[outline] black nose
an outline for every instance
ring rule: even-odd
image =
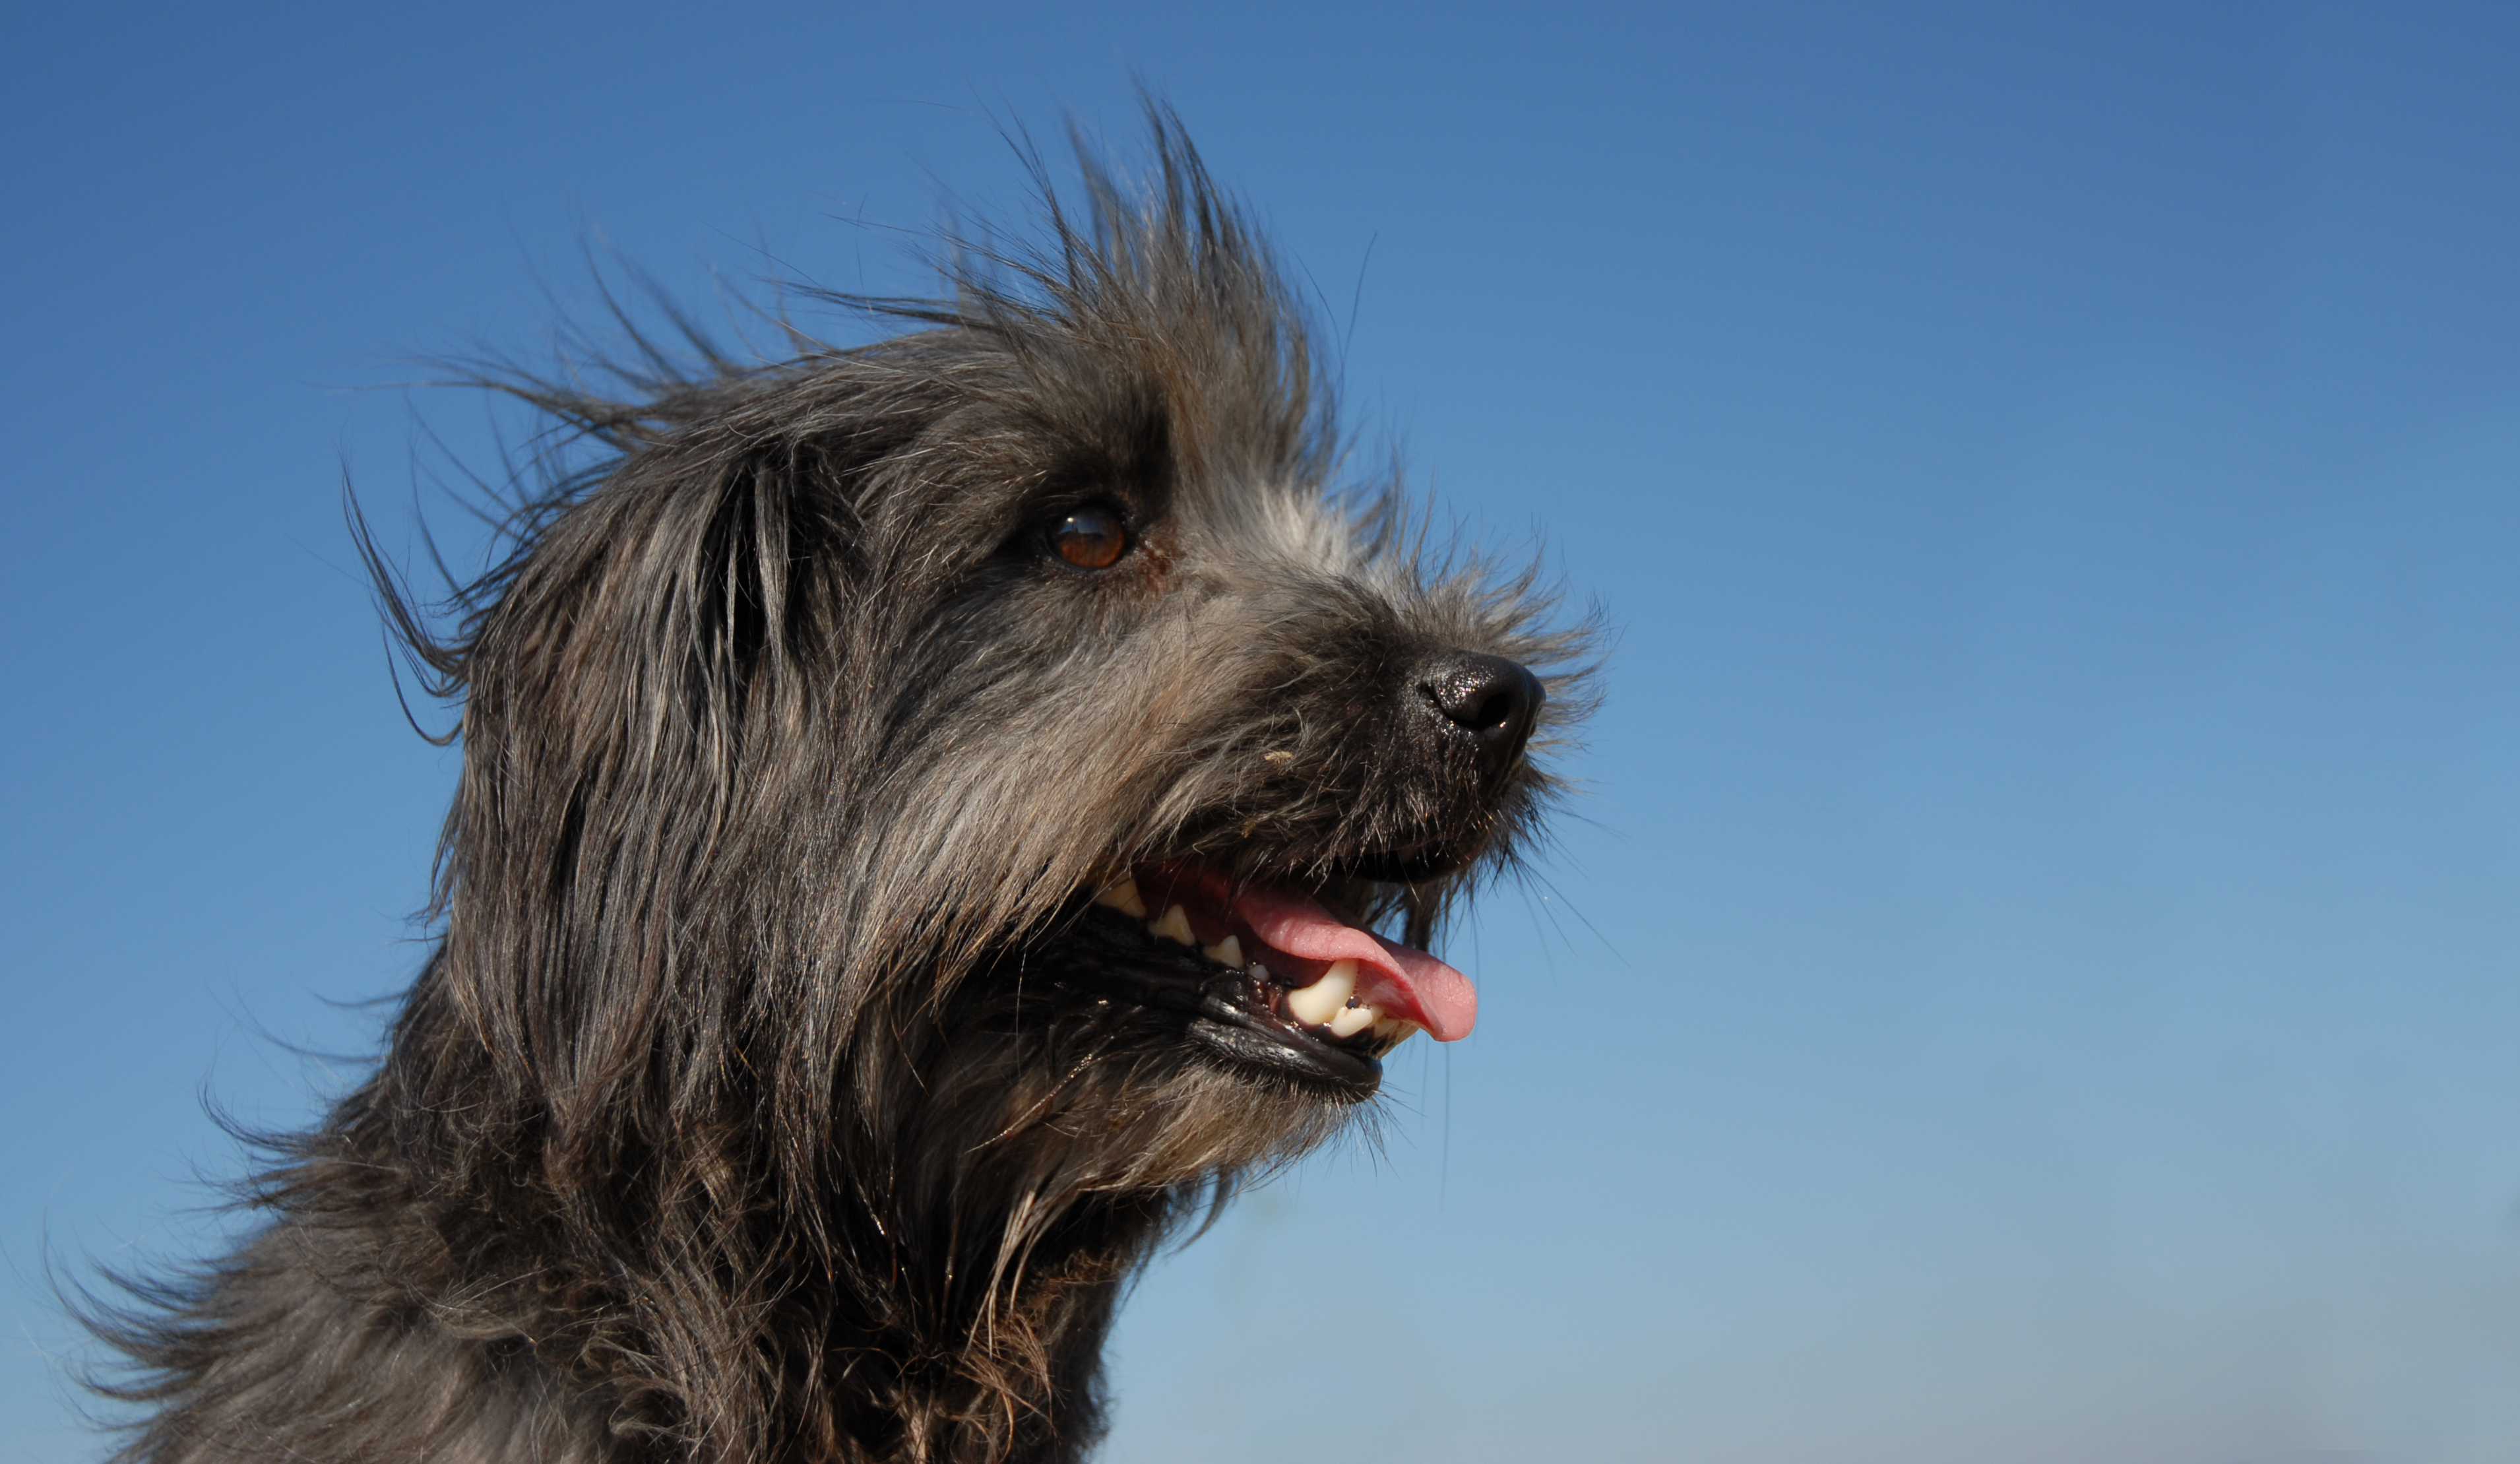
[[[1438,714],[1446,734],[1471,740],[1484,773],[1493,774],[1508,768],[1523,751],[1546,694],[1537,677],[1523,665],[1501,657],[1447,650],[1431,655],[1418,665],[1416,683]]]

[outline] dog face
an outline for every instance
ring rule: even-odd
[[[962,1127],[1026,1135],[1032,1164],[1135,1189],[1269,1162],[1301,1151],[1378,1085],[1382,1056],[1422,1029],[1447,1041],[1469,1030],[1476,1001],[1466,979],[1420,949],[1447,897],[1515,847],[1549,787],[1526,750],[1550,704],[1530,663],[1560,649],[1527,625],[1523,598],[1469,577],[1429,576],[1403,549],[1382,502],[1358,511],[1325,492],[1322,439],[1283,371],[1237,373],[1272,390],[1180,391],[1132,354],[1059,366],[1022,385],[1060,399],[1023,418],[1060,423],[1039,465],[976,464],[951,500],[975,518],[960,534],[967,566],[929,591],[915,683],[898,687],[904,786],[898,860],[970,880],[948,922],[996,904],[976,926],[1012,935],[980,951],[944,1009],[937,1057],[967,1081],[937,1087],[995,1098]],[[1064,389],[1078,379],[1111,384],[1090,398]]]
[[[1448,1040],[1467,1032],[1475,1005],[1466,980],[1419,950],[1373,935],[1375,925],[1429,922],[1442,892],[1503,846],[1529,816],[1539,783],[1523,753],[1547,700],[1539,678],[1507,652],[1528,652],[1512,625],[1456,587],[1423,583],[1294,462],[1187,462],[1160,431],[1145,471],[1052,476],[1052,493],[1013,505],[994,582],[949,596],[946,637],[1031,646],[1019,674],[978,672],[938,679],[933,694],[963,725],[922,741],[991,742],[990,776],[1071,789],[1069,817],[1042,818],[1038,799],[1002,784],[981,796],[1023,811],[1037,845],[1013,828],[997,831],[1020,869],[1037,862],[1079,875],[1045,934],[1014,948],[1069,991],[1164,1008],[1186,1018],[1183,1039],[1291,1091],[1340,1102],[1372,1093],[1380,1055],[1420,1028]],[[1198,436],[1252,435],[1249,423],[1227,423]]]
[[[546,391],[535,399],[623,449],[582,491],[561,496],[484,599],[463,663],[468,773],[450,836],[449,953],[481,937],[510,953],[445,964],[451,973],[554,970],[539,986],[458,993],[563,1075],[641,1062],[655,1025],[736,1035],[746,1080],[768,1075],[798,1151],[830,1150],[844,1129],[900,1154],[986,1148],[1023,1156],[1024,1186],[1155,1191],[1300,1153],[1377,1088],[1380,1057],[1420,1030],[1454,1040],[1475,1017],[1469,982],[1423,950],[1450,901],[1516,851],[1553,785],[1530,751],[1581,709],[1568,663],[1581,637],[1549,628],[1531,578],[1435,563],[1392,489],[1334,492],[1340,443],[1302,329],[1269,255],[1181,147],[1165,147],[1156,185],[1135,192],[1089,166],[1087,220],[1054,216],[1058,249],[1020,265],[960,268],[951,301],[890,308],[931,327],[874,345],[655,388],[632,407]],[[918,1188],[964,1193],[960,1169]]]
[[[945,986],[927,1063],[966,1080],[933,1081],[929,1092],[988,1095],[959,1127],[1025,1138],[1036,1166],[1130,1188],[1172,1183],[1300,1153],[1379,1084],[1381,1056],[1422,1029],[1447,1041],[1469,1030],[1476,1003],[1467,980],[1421,950],[1449,898],[1514,852],[1551,787],[1527,748],[1552,711],[1536,663],[1563,665],[1567,646],[1539,628],[1528,585],[1432,570],[1405,539],[1395,500],[1332,495],[1333,434],[1307,369],[1301,329],[1248,237],[1176,194],[1095,232],[1129,244],[1093,272],[1069,268],[1048,313],[978,294],[988,326],[928,347],[953,354],[961,390],[909,449],[919,466],[852,517],[872,539],[919,555],[874,576],[901,601],[883,747],[870,759],[890,772],[876,866],[936,902],[878,924],[980,936],[903,992]]]

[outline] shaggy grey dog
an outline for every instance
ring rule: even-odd
[[[381,1067],[313,1131],[285,1140],[249,1195],[263,1222],[236,1252],[99,1319],[130,1366],[109,1390],[143,1406],[122,1457],[137,1461],[1071,1461],[1101,1433],[1100,1350],[1126,1279],[1166,1233],[1365,1113],[1392,1046],[1470,1029],[1469,983],[1425,951],[1450,904],[1523,848],[1553,784],[1531,755],[1581,707],[1580,628],[1556,627],[1530,577],[1443,563],[1412,537],[1395,488],[1332,492],[1340,443],[1298,311],[1264,247],[1162,114],[1144,184],[1086,158],[1081,210],[1045,194],[1049,241],[1020,258],[963,248],[938,301],[858,301],[912,327],[877,344],[675,372],[654,352],[623,392],[505,381],[603,454],[519,507],[512,555],[458,594],[456,629],[436,636],[362,535],[396,625],[441,695],[462,699],[463,776],[443,836],[437,945],[400,1009]]]

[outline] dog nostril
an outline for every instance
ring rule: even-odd
[[[1518,699],[1512,687],[1498,687],[1490,689],[1469,708],[1467,715],[1462,715],[1451,706],[1442,707],[1448,717],[1475,731],[1505,726],[1518,711]]]
[[[1494,770],[1509,764],[1526,743],[1546,694],[1536,676],[1525,666],[1501,657],[1447,650],[1430,657],[1419,665],[1416,684],[1447,724],[1475,741],[1482,763]]]

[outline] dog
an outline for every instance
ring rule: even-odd
[[[1344,445],[1301,309],[1263,240],[1159,107],[1146,170],[1128,175],[1080,143],[1081,192],[1042,188],[1043,243],[947,251],[938,299],[852,301],[897,325],[876,343],[678,368],[649,347],[622,389],[503,377],[583,450],[517,505],[500,563],[426,615],[352,512],[387,618],[433,692],[461,705],[462,776],[441,839],[433,944],[372,1075],[272,1157],[247,1193],[257,1225],[223,1259],[155,1279],[96,1318],[123,1367],[98,1385],[131,1408],[123,1461],[539,1461],[555,1464],[972,1464],[1081,1459],[1105,1424],[1100,1351],[1126,1283],[1157,1244],[1370,1113],[1391,1049],[1471,1030],[1475,991],[1425,947],[1473,889],[1525,858],[1561,783],[1544,764],[1589,705],[1586,639],[1534,575],[1437,550],[1396,482],[1338,489]]]

